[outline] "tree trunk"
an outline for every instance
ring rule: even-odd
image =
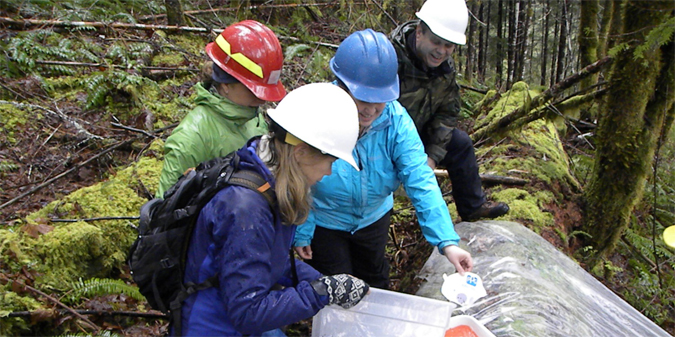
[[[559,31],[560,31],[559,35],[557,55],[556,62],[557,60],[555,75],[554,79],[554,83],[558,83],[561,79],[563,77],[565,52],[567,37],[567,0],[563,0],[561,4],[560,13]]]
[[[581,1],[580,19],[578,41],[579,49],[580,67],[584,67],[596,61],[598,57],[598,22],[599,0],[588,0],[586,1]],[[597,75],[593,75],[583,80],[580,84],[580,89],[584,89],[591,86],[597,82]]]
[[[475,61],[475,57],[474,56],[475,52],[475,48],[473,42],[474,38],[474,34],[476,27],[476,20],[470,18],[467,36],[467,50],[465,70],[465,78],[468,83],[471,83],[473,77]],[[477,3],[473,3],[470,7],[471,12],[474,13],[476,12]]]
[[[183,26],[184,24],[184,15],[182,5],[180,0],[165,0],[164,2],[165,4],[167,17],[168,25]]]
[[[503,64],[502,66],[503,54],[503,41],[504,43],[503,34],[503,25],[504,21],[503,14],[503,6],[504,0],[499,0],[498,5],[498,17],[496,31],[497,29],[497,42],[496,51],[497,56],[495,59],[496,65],[495,88],[501,88],[502,86]]]
[[[554,34],[553,38],[551,42],[552,46],[551,49],[551,62],[550,71],[551,71],[549,79],[550,83],[549,86],[553,86],[556,82],[555,80],[555,76],[557,61],[557,56],[558,56],[556,43],[559,41],[560,29],[560,24],[558,24],[559,16],[556,12],[556,16],[553,16],[555,6],[552,10],[550,15],[555,18],[553,26],[554,26]]]
[[[547,1],[545,6],[544,13],[545,18],[543,23],[542,40],[542,50],[540,62],[541,69],[540,80],[540,85],[545,86],[546,84],[547,67],[548,57],[548,38],[550,26],[549,23],[549,19],[551,14],[550,7],[550,2]]]
[[[622,40],[631,46],[618,54],[612,68],[606,110],[602,112],[597,130],[595,163],[592,175],[585,193],[585,220],[582,230],[591,235],[587,244],[593,247],[593,253],[585,258],[590,268],[602,267],[601,262],[611,254],[630,222],[630,216],[634,207],[642,198],[659,136],[662,132],[665,120],[672,120],[675,81],[674,66],[672,60],[675,55],[672,42],[658,49],[646,51],[641,57],[635,57],[636,43],[642,44],[650,31],[672,17],[672,1],[627,1],[624,10],[624,19]]]
[[[513,81],[515,82],[523,80],[526,56],[527,54],[527,41],[530,17],[528,14],[530,6],[530,0],[520,0],[519,5],[517,18],[516,41],[516,45],[514,58],[515,58],[514,76]]]
[[[507,53],[508,63],[507,70],[507,80],[506,87],[510,88],[513,82],[516,58],[516,50],[515,50],[517,41],[516,37],[517,17],[518,12],[516,10],[520,0],[508,2],[508,40]]]
[[[604,5],[602,17],[598,37],[598,58],[601,58],[607,55],[608,37],[612,23],[613,10],[615,6],[619,6],[619,4],[615,4],[615,1],[611,0],[603,0],[602,3]]]
[[[485,3],[481,2],[480,4],[478,16],[481,21],[486,23],[485,27],[481,26],[479,33],[479,43],[477,71],[477,76],[480,83],[485,83],[485,71],[487,48],[487,38],[489,35],[490,22],[489,17],[489,3],[487,9],[487,15],[485,15],[486,12],[485,7]]]
[[[623,25],[623,17],[622,15],[625,4],[625,0],[619,1],[613,1],[612,11],[612,15],[606,50],[608,50],[615,46],[618,40],[620,40],[620,36]]]

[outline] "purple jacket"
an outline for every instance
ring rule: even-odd
[[[200,283],[218,273],[219,287],[202,290],[191,296],[182,304],[182,328],[184,336],[238,336],[244,334],[260,334],[313,316],[329,302],[327,296],[320,296],[313,289],[309,282],[321,277],[320,273],[301,261],[296,261],[299,284],[293,288],[291,279],[289,250],[295,234],[295,226],[282,225],[278,209],[273,211],[263,196],[245,187],[230,186],[217,193],[201,211],[190,244],[184,282]],[[240,167],[258,172],[274,187],[274,177],[255,153],[259,138],[253,138],[238,153],[241,159]],[[272,290],[276,283],[287,287],[281,290]]]

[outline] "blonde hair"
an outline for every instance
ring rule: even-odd
[[[294,146],[286,143],[274,137],[270,145],[272,156],[269,165],[275,167],[275,189],[283,223],[289,225],[299,225],[305,222],[308,216],[312,203],[312,199],[310,193],[310,184],[301,169],[293,153]],[[322,156],[321,152],[313,147],[309,146],[313,155]]]

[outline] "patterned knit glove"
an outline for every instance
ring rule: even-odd
[[[349,309],[355,305],[368,293],[369,287],[364,281],[348,274],[337,274],[339,275],[324,276],[310,283],[315,291],[320,295],[329,296],[329,304],[336,304],[345,309]]]

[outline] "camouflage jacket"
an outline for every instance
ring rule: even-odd
[[[419,134],[424,144],[427,155],[438,164],[446,155],[446,146],[451,141],[452,130],[456,127],[460,111],[461,103],[459,87],[455,79],[456,72],[454,68],[454,62],[452,58],[437,68],[429,69],[415,55],[414,47],[415,29],[420,21],[416,20],[407,22],[396,28],[391,34],[391,40],[397,52],[400,87],[400,96],[398,100],[407,110],[414,121]]]

